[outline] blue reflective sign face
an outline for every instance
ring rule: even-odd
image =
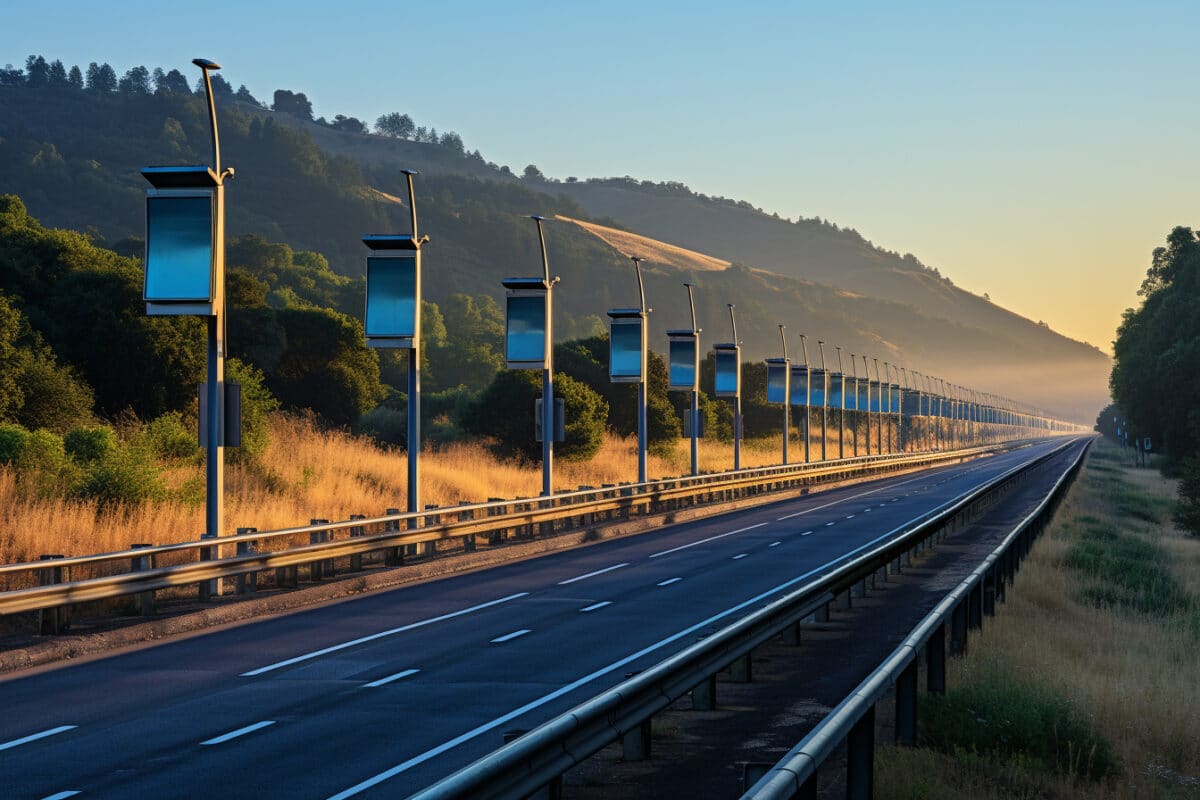
[[[411,337],[415,336],[416,310],[416,257],[393,258],[367,257],[367,296],[365,320],[365,328],[367,337]]]
[[[809,377],[807,369],[800,369],[798,370],[793,370],[791,377],[791,404],[803,406],[808,404],[808,385]]]
[[[641,354],[642,340],[640,321],[632,324],[625,322],[611,324],[610,343],[610,378],[641,379]]]
[[[825,387],[827,380],[825,373],[815,371],[810,373],[809,386],[809,404],[814,407],[820,407],[824,405],[825,393]]]
[[[148,220],[145,301],[179,301],[212,302],[213,236],[213,201],[210,196],[200,197],[147,197]]]
[[[669,344],[669,387],[673,389],[692,389],[696,383],[696,340],[692,339],[671,340]]]
[[[829,378],[828,404],[830,408],[834,408],[841,409],[843,400],[843,383],[844,377],[841,375],[834,375]]]
[[[719,396],[735,396],[739,391],[739,378],[740,366],[737,351],[715,351],[715,369],[714,384],[715,394]]]
[[[546,300],[545,296],[508,296],[507,301],[506,332],[506,359],[511,362],[536,362],[543,365],[545,360]],[[542,368],[536,364],[533,368]]]
[[[880,384],[873,380],[870,385],[870,412],[879,412],[881,400]]]
[[[844,408],[847,410],[856,410],[857,406],[857,391],[856,384],[857,382],[855,378],[846,378],[844,384]]]
[[[787,403],[789,366],[785,364],[768,364],[767,391],[767,403]]]
[[[869,381],[865,379],[860,379],[857,391],[858,397],[857,405],[857,410],[866,411],[870,411],[869,389]]]

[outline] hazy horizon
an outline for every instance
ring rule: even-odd
[[[788,218],[817,216],[856,230],[882,248],[911,253],[964,288],[1108,353],[1122,310],[1138,303],[1136,292],[1154,249],[1175,225],[1191,225],[1187,195],[1198,169],[1180,158],[1196,111],[1184,102],[1200,59],[1188,41],[1200,8],[1165,1],[1127,10],[1111,4],[1008,5],[1002,10],[927,3],[917,10],[863,4],[833,8],[762,2],[738,11],[702,4],[611,5],[601,9],[510,3],[500,10],[481,2],[399,10],[383,2],[358,3],[355,12],[332,17],[315,5],[270,1],[244,9],[220,0],[205,7],[221,22],[198,26],[194,12],[164,6],[149,18],[132,2],[109,3],[105,12],[71,0],[23,17],[0,33],[0,61],[20,66],[31,52],[70,63],[110,62],[119,73],[138,64],[179,68],[192,79],[191,57],[202,55],[223,63],[225,79],[268,102],[277,87],[307,93],[318,116],[345,114],[371,123],[382,113],[399,110],[440,131],[454,130],[488,159],[518,172],[531,162],[553,178],[622,176],[684,182],[697,192],[739,199]],[[308,43],[317,25],[323,37],[318,47]]]

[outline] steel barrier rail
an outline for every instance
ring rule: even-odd
[[[1011,468],[995,478],[927,513],[921,521],[907,523],[905,532],[887,540],[686,649],[564,713],[432,785],[411,795],[408,800],[492,800],[525,798],[560,779],[562,774],[619,738],[635,733],[649,734],[643,729],[653,715],[711,679],[715,673],[832,600],[837,593],[917,546],[1020,475],[1049,460],[1080,440],[1075,437],[1028,463]]]
[[[413,514],[397,514],[319,524],[92,555],[0,566],[0,574],[35,573],[81,565],[117,565],[162,554],[201,550],[291,536],[385,526],[385,532],[270,552],[239,555],[0,592],[0,615],[34,611],[200,583],[217,579],[380,551],[392,548],[461,538],[586,515],[648,507],[706,493],[731,492],[777,483],[841,476],[873,470],[935,464],[972,457],[1004,447],[1026,446],[1027,441],[949,451],[864,457],[823,462],[761,468],[571,492],[547,497],[443,507]],[[471,514],[472,519],[398,530],[402,522],[426,522],[431,517]],[[490,515],[474,518],[480,510]]]
[[[982,595],[989,588],[1003,598],[1003,584],[1009,583],[1016,570],[1017,560],[1010,557],[1012,546],[1022,540],[1019,557],[1027,553],[1029,543],[1057,502],[1090,447],[1090,443],[1083,447],[1059,477],[1049,493],[1004,539],[984,561],[923,618],[901,644],[803,739],[768,771],[742,796],[741,800],[792,800],[816,796],[816,774],[821,765],[860,723],[873,725],[873,707],[908,669],[915,670],[920,651],[954,616],[975,593]],[[873,731],[863,733],[863,741],[870,741],[871,747],[850,748],[847,759],[848,785],[855,788],[847,795],[870,797],[872,768],[864,760],[873,758]],[[906,731],[897,730],[897,739],[912,741],[916,729],[915,672],[910,686],[913,714],[905,721]],[[980,596],[980,612],[986,611],[987,601]]]

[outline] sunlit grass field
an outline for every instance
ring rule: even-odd
[[[942,739],[940,749],[882,748],[877,760],[876,796],[882,798],[1200,798],[1200,540],[1173,529],[1170,518],[1174,486],[1152,470],[1127,468],[1115,446],[1098,442],[1083,473],[1021,571],[996,619],[986,619],[983,636],[972,638],[968,658],[951,663],[946,685],[969,713],[967,727],[950,732],[926,725],[926,740]],[[1066,719],[1076,728],[1088,727],[1104,741],[1099,747],[1067,742]],[[1021,748],[1041,735],[1060,751],[1056,762]],[[1108,745],[1117,769],[1107,777],[1087,768],[1105,757]],[[1018,698],[985,710],[987,697]],[[1006,725],[1017,733],[1015,742],[1001,742]],[[996,752],[979,743],[994,741]]]

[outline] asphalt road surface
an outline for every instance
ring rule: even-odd
[[[872,544],[899,534],[930,512],[1062,442],[1038,444],[969,463],[872,481],[468,574],[382,591],[323,606],[0,679],[0,795],[4,798],[294,798],[298,800],[403,797],[500,746],[505,731],[531,728],[818,576]]]

